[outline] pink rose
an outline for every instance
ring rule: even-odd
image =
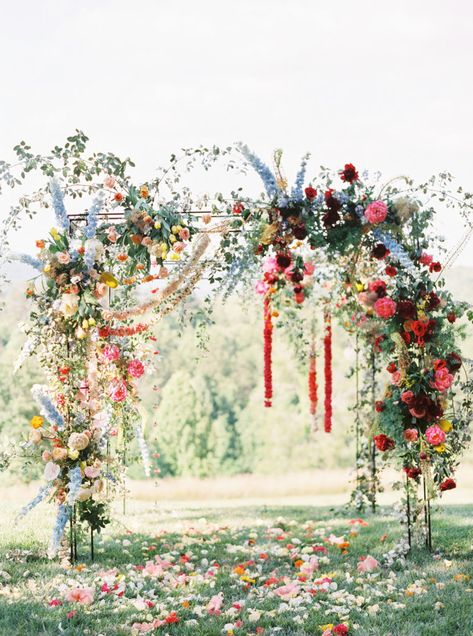
[[[185,241],[189,239],[190,237],[190,232],[188,228],[186,227],[185,227],[181,229],[179,233],[179,236],[182,241]]]
[[[113,188],[116,182],[114,176],[110,175],[107,175],[107,177],[105,177],[104,182],[105,187],[109,188]]]
[[[69,253],[67,252],[59,252],[57,255],[57,259],[59,263],[65,265],[69,263],[71,259],[71,257]]]
[[[99,282],[98,284],[97,282],[95,289],[93,293],[94,293],[95,298],[99,299],[103,297],[107,292],[109,288],[108,287],[105,283],[103,283]]]
[[[278,268],[276,258],[273,256],[268,256],[264,261],[262,265],[262,271],[265,273],[273,273],[278,271]]]
[[[383,201],[377,200],[368,205],[364,213],[365,217],[369,223],[375,224],[383,222],[386,218],[387,214],[387,206]]]
[[[86,477],[90,479],[94,479],[99,476],[99,475],[101,471],[101,467],[99,466],[86,466],[84,472]]]
[[[397,386],[401,383],[401,378],[402,380],[401,373],[398,371],[396,371],[392,373],[391,380],[392,384],[393,384]]]
[[[455,377],[449,372],[447,367],[439,368],[435,373],[435,378],[433,382],[431,382],[431,386],[440,392],[444,392],[448,390],[451,386]]]
[[[102,357],[109,362],[115,361],[119,359],[120,354],[120,350],[118,346],[113,344],[110,344],[105,346],[102,352]]]
[[[127,367],[129,375],[130,375],[134,378],[140,378],[144,373],[144,367],[141,361],[137,359],[133,359],[128,363],[128,367]]]
[[[356,569],[360,572],[371,572],[378,568],[379,564],[375,558],[369,555],[367,557],[360,559]]]
[[[51,452],[47,450],[44,450],[42,454],[42,460],[46,462],[50,461],[52,458]]]
[[[415,429],[410,428],[405,430],[403,435],[405,440],[410,442],[414,442],[418,440],[418,431]]]
[[[436,446],[441,444],[445,441],[446,437],[445,432],[437,425],[433,425],[428,428],[425,432],[425,436],[429,444]]]
[[[311,262],[305,262],[304,265],[304,270],[305,274],[309,276],[313,274],[315,270],[315,265]]]
[[[377,315],[382,318],[387,319],[393,317],[396,311],[397,304],[390,298],[386,296],[377,300],[374,305],[374,309]]]
[[[110,383],[108,391],[109,395],[112,401],[117,402],[121,402],[125,400],[127,396],[127,392],[126,383],[122,380],[118,378],[114,378]]]
[[[82,588],[78,587],[67,591],[65,597],[67,601],[81,604],[85,605],[89,605],[93,603],[94,597],[94,589],[86,587]]]

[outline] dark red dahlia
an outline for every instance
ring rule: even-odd
[[[294,237],[299,240],[304,240],[307,236],[307,232],[305,226],[306,225],[298,225],[293,231]]]
[[[340,216],[338,211],[334,210],[330,210],[324,214],[322,218],[323,224],[324,222],[325,227],[331,227],[335,225],[340,219]]]
[[[448,368],[451,373],[455,373],[456,372],[461,368],[462,364],[462,359],[457,353],[453,352],[450,353],[446,355],[446,363]]]
[[[389,265],[385,267],[385,272],[388,276],[393,277],[397,275],[397,269],[393,266]]]
[[[357,171],[354,165],[350,163],[344,165],[344,169],[338,172],[341,178],[344,182],[352,183],[358,180],[359,176]]]
[[[371,255],[375,258],[379,260],[382,260],[388,256],[390,252],[382,243],[378,243],[372,250]]]
[[[282,270],[286,269],[287,268],[291,265],[292,259],[290,255],[290,254],[280,252],[276,256],[276,260],[278,267]]]
[[[405,320],[412,319],[416,317],[416,306],[412,301],[408,300],[399,300],[397,304],[397,314],[401,319]]]
[[[404,467],[403,469],[407,476],[412,479],[415,479],[422,474],[422,470],[420,468],[414,467]]]

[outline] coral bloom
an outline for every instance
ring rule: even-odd
[[[81,604],[85,605],[89,605],[93,603],[94,597],[94,589],[85,587],[83,588],[77,587],[67,591],[65,597],[67,601]]]
[[[376,224],[383,222],[386,218],[387,214],[387,206],[383,201],[377,200],[368,205],[364,213],[365,217],[369,223]]]
[[[425,432],[425,436],[429,444],[433,446],[437,446],[441,444],[445,441],[446,437],[445,433],[438,425],[434,425],[427,428]]]
[[[414,442],[418,440],[418,432],[416,429],[410,428],[405,430],[403,435],[405,440],[410,442]]]
[[[384,297],[377,300],[374,305],[374,309],[377,315],[382,318],[387,319],[392,318],[396,312],[396,308],[397,306],[395,301],[388,297]]]
[[[357,566],[357,570],[360,572],[371,572],[379,567],[378,561],[372,556],[368,555],[368,556],[360,560]]]

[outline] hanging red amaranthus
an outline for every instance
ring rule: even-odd
[[[265,399],[264,403],[265,407],[272,407],[272,332],[273,328],[272,321],[272,315],[270,298],[267,295],[264,300],[264,373],[265,395]]]
[[[313,342],[311,348],[309,356],[308,388],[309,393],[310,409],[310,413],[314,419],[314,430],[315,428],[315,418],[317,407],[318,398],[317,395],[317,386],[316,363],[315,346],[315,342]]]
[[[324,363],[325,385],[325,400],[324,404],[325,408],[324,421],[324,429],[326,433],[331,432],[332,426],[332,338],[331,315],[327,310],[324,315],[325,328],[324,345]]]

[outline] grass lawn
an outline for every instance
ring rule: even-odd
[[[322,635],[324,625],[344,623],[352,634],[384,636],[468,636],[473,632],[473,506],[444,506],[434,513],[434,557],[417,547],[406,562],[380,567],[371,573],[356,571],[359,558],[368,554],[383,562],[382,556],[398,542],[402,527],[386,507],[377,516],[364,515],[367,526],[349,524],[357,516],[341,508],[284,505],[256,506],[234,501],[222,507],[194,507],[182,505],[174,510],[134,500],[125,516],[118,513],[98,544],[95,564],[89,561],[87,542],[81,543],[79,567],[65,571],[44,557],[51,524],[48,507],[40,506],[16,527],[11,523],[18,506],[9,503],[3,504],[0,545],[0,635],[112,635],[145,633],[177,635]],[[95,600],[89,606],[65,601],[67,590],[78,586],[92,588]]]

